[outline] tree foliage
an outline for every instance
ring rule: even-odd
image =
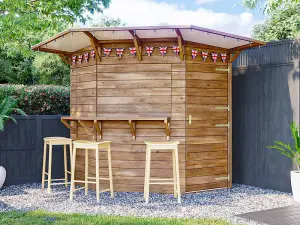
[[[110,0],[0,0],[0,46],[4,46],[8,43],[14,43],[14,47],[21,50],[28,49],[33,44],[40,42],[44,32],[50,30],[56,32],[61,31],[66,24],[73,24],[76,22],[86,23],[90,18],[87,13],[102,12],[104,8],[108,7],[110,3]]]
[[[288,39],[292,39],[300,37],[300,3],[296,5],[288,4],[271,12],[266,19],[263,24],[259,24],[254,26],[252,33],[254,38],[266,41],[279,40]]]
[[[296,4],[300,3],[300,0],[242,0],[243,5],[247,8],[252,9],[258,8],[268,14],[277,9],[287,4]]]

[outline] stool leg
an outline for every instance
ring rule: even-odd
[[[99,171],[99,150],[97,146],[96,151],[96,198],[98,203],[100,200],[100,185],[99,174],[100,176]]]
[[[147,179],[146,186],[146,202],[147,204],[149,200],[149,196],[150,182],[150,172],[151,156],[151,146],[149,146],[148,149],[147,156],[148,154],[147,165],[147,172],[146,181]]]
[[[72,174],[72,158],[73,148],[72,150],[73,146],[72,141],[71,139],[69,146],[70,154],[70,170],[71,174],[70,175]]]
[[[109,174],[110,190],[111,198],[114,198],[113,183],[112,168],[111,157],[111,153],[110,144],[109,144],[107,149],[108,153],[108,160]]]
[[[70,198],[71,202],[73,199],[73,195],[75,188],[75,181],[74,183],[75,177],[75,171],[76,155],[76,150],[77,150],[75,146],[73,149],[72,155],[71,170],[71,177]]]
[[[46,166],[46,160],[47,154],[46,156],[47,152],[47,145],[45,141],[44,144],[44,148],[43,157],[43,161],[42,176],[42,189],[44,189],[45,178]]]
[[[64,145],[64,165],[65,179],[65,187],[69,186],[68,185],[68,180],[67,165],[67,156],[66,145]]]
[[[175,150],[175,157],[176,169],[176,173],[177,187],[178,203],[181,203],[181,198],[180,185],[180,181],[179,166],[178,150],[178,145]]]
[[[52,144],[50,140],[49,145],[49,155],[48,170],[48,193],[52,192],[51,191],[51,187],[52,173]]]
[[[177,182],[176,167],[175,154],[175,150],[172,150],[172,154],[173,168],[173,173],[174,189],[174,196],[176,199],[177,195]]]
[[[88,153],[88,149],[85,149],[85,195],[88,195],[88,156],[89,158]]]
[[[146,195],[147,181],[147,172],[148,158],[148,145],[146,145],[146,153],[145,151],[146,155],[145,153],[146,157],[145,166],[145,170],[144,185],[144,198],[146,201]]]

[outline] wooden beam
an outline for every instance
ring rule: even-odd
[[[183,41],[184,41],[181,33],[179,29],[175,29],[177,35],[178,41],[179,50],[181,62],[182,61],[184,60],[184,53],[183,49],[184,51],[183,45]]]
[[[232,63],[236,60],[241,53],[241,51],[237,51],[233,54],[234,53],[230,53],[230,58],[229,62]]]
[[[229,49],[227,50],[230,52],[234,52],[243,50],[256,47],[260,46],[262,44],[256,43],[251,43],[237,47]]]
[[[86,123],[81,120],[78,120],[79,124],[87,131],[92,135],[93,135],[93,138],[96,142],[97,140],[97,134],[96,136],[97,132],[95,132],[88,127]]]
[[[70,55],[72,55],[72,52],[70,52],[58,50],[46,48],[43,48],[39,47],[41,48],[36,48],[35,50],[43,52],[45,52],[57,54]]]
[[[142,61],[142,55],[141,50],[142,52],[141,46],[141,42],[139,38],[133,30],[129,30],[129,33],[132,35],[134,44],[136,49],[136,51],[138,58],[139,61]]]
[[[71,58],[68,57],[67,59],[65,55],[61,54],[59,54],[59,56],[66,64],[71,65],[71,63],[69,59]]]
[[[96,55],[96,59],[100,61],[101,61],[101,55],[99,54],[99,50],[101,53],[101,47],[99,43],[97,42],[99,42],[98,39],[97,39],[88,31],[84,31],[84,32],[90,39],[90,41]]]
[[[71,130],[71,131],[76,132],[76,130],[67,122],[65,120],[61,119],[61,121],[65,126]]]
[[[100,140],[102,139],[102,122],[100,121],[94,120],[94,126],[99,136]]]
[[[131,120],[129,120],[129,124],[132,135],[132,139],[135,140],[136,138],[136,122]]]
[[[165,125],[165,129],[167,137],[168,142],[170,139],[170,121],[168,120],[166,120],[164,121]]]

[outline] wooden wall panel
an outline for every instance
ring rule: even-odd
[[[185,85],[185,62],[176,57],[170,46],[178,44],[176,43],[153,43],[148,44],[157,48],[151,57],[147,57],[143,47],[143,60],[139,61],[130,55],[128,48],[135,46],[127,44],[122,59],[118,59],[114,50],[117,46],[122,47],[117,44],[112,45],[106,44],[105,47],[113,47],[110,57],[101,57],[101,61],[95,64],[93,59],[88,63],[84,62],[80,65],[73,66],[72,89],[75,90],[71,97],[72,101],[71,110],[72,115],[85,115],[104,116],[114,118],[145,116],[171,116],[171,140],[180,141],[179,151],[181,184],[181,191],[185,193],[185,135]],[[166,141],[164,123],[156,121],[139,121],[136,125],[136,140],[132,139],[128,121],[106,121],[102,123],[103,141],[108,140],[112,141],[112,158],[114,185],[116,191],[143,191],[145,159],[145,146],[144,141]],[[172,177],[172,169],[171,153],[159,151],[152,154],[151,171],[152,176],[161,177]],[[173,193],[173,185],[152,185],[149,191]],[[84,150],[78,156],[77,177],[84,178]],[[101,161],[100,166],[101,174],[107,176],[107,154],[100,152]],[[82,127],[78,129],[78,138],[92,140],[92,136],[87,133]],[[159,54],[157,46],[165,46],[169,46],[167,55],[163,59]],[[94,175],[95,167],[95,156],[89,153],[90,173]],[[108,184],[103,182],[103,188]]]

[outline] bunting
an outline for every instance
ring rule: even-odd
[[[179,46],[172,46],[172,49],[176,55],[178,57],[180,50]]]
[[[194,49],[191,49],[192,57],[193,60],[196,59],[196,58],[198,51]]]
[[[116,51],[116,53],[119,59],[121,59],[122,56],[124,51],[124,48],[117,48]]]
[[[83,59],[83,55],[79,55],[78,58],[79,63],[81,64]]]
[[[208,52],[202,52],[202,55],[203,61],[207,61],[206,60],[208,56]]]
[[[136,48],[129,48],[130,52],[133,57],[136,57],[136,52],[137,54]]]
[[[216,62],[218,57],[218,53],[211,53],[213,61],[214,61],[215,64]]]
[[[108,57],[109,56],[111,52],[111,48],[103,48],[103,50],[105,57]]]
[[[89,53],[84,53],[84,58],[85,62],[88,62],[89,57]]]
[[[146,48],[146,52],[149,58],[152,54],[154,49],[154,47],[144,47]]]
[[[221,58],[224,64],[225,62],[226,64],[227,54],[227,53],[221,53]]]
[[[159,50],[162,56],[163,59],[166,54],[167,52],[167,47],[159,47]]]

